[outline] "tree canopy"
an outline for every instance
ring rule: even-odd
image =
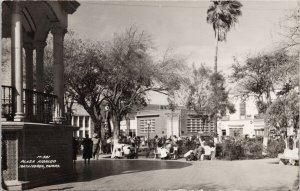
[[[275,52],[260,54],[256,56],[250,57],[247,58],[244,64],[242,64],[236,59],[233,61],[235,62],[232,66],[233,72],[231,76],[231,80],[236,84],[236,89],[241,96],[245,99],[251,95],[255,96],[258,109],[260,113],[265,113],[268,106],[271,104],[272,94],[275,95],[276,91],[286,82],[290,79],[294,85],[298,84],[297,75],[298,64],[297,63],[296,57],[288,55],[286,51],[275,51]]]
[[[120,121],[129,113],[135,109],[143,107],[147,104],[147,92],[154,91],[168,95],[171,90],[178,88],[181,81],[179,73],[183,65],[181,60],[166,54],[162,60],[154,61],[151,52],[153,46],[150,36],[134,27],[132,27],[121,33],[115,34],[111,41],[103,42],[94,42],[78,38],[72,33],[65,38],[64,60],[65,66],[65,80],[66,100],[72,100],[83,106],[88,113],[95,124],[95,128],[98,133],[101,131],[104,114],[104,107],[109,105],[109,111],[114,127],[114,138],[118,139],[120,128]],[[51,78],[51,71],[48,76]]]
[[[235,0],[229,1],[217,0],[213,0],[207,11],[207,22],[211,24],[212,24],[215,35],[219,42],[220,41],[226,40],[226,35],[229,30],[234,26],[234,24],[238,22],[238,16],[241,16],[242,12],[241,11],[242,4],[239,1]]]

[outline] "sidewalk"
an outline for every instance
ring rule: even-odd
[[[36,188],[35,191],[46,190],[75,190],[79,191],[90,190],[101,190],[105,191],[118,190],[176,190],[180,189],[187,190],[218,191],[264,191],[289,190],[297,174],[298,167],[292,166],[286,166],[278,165],[278,159],[247,160],[235,161],[223,161],[219,160],[209,161],[197,161],[187,162],[182,160],[176,161],[157,160],[149,159],[111,159],[104,156],[97,160],[92,160],[90,164],[84,165],[83,161],[79,160],[75,166],[78,177],[76,181],[60,184]]]

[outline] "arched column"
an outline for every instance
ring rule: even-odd
[[[35,41],[36,57],[36,90],[39,92],[44,92],[44,49],[46,45],[46,42],[42,41]]]
[[[11,48],[12,56],[12,84],[15,88],[15,92],[14,96],[15,100],[15,110],[16,112],[14,118],[15,121],[23,121],[24,117],[23,98],[23,75],[22,54],[22,22],[21,9],[20,2],[15,1],[17,2],[12,2],[13,8],[12,7],[11,29],[11,38],[12,44]]]
[[[63,47],[64,35],[66,31],[66,29],[59,27],[54,27],[56,28],[51,29],[51,31],[53,35],[53,46],[54,68],[53,66],[54,74],[54,93],[57,97],[56,111],[55,114],[55,121],[58,123],[62,123],[64,118],[64,72],[63,51]]]

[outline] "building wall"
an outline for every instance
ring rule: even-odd
[[[228,136],[233,136],[234,134],[235,133],[244,135],[248,135],[251,137],[257,136],[261,136],[263,135],[264,123],[263,119],[260,117],[258,117],[258,111],[256,107],[255,100],[253,96],[250,96],[244,103],[241,99],[241,98],[234,96],[236,95],[230,95],[230,99],[233,104],[234,104],[236,111],[235,113],[231,114],[228,112],[226,116],[225,116],[220,120],[218,122],[218,132],[219,136],[225,135]]]
[[[20,123],[10,122],[2,122],[2,136],[7,148],[8,169],[3,174],[4,180],[15,181],[12,185],[18,190],[38,186],[56,181],[73,177],[72,144],[72,134],[75,128],[70,126],[46,124]],[[45,165],[44,168],[38,168],[22,167],[22,165]],[[55,167],[50,167],[46,165],[59,165]],[[53,162],[46,162],[51,161]]]
[[[213,121],[207,120],[204,124],[201,119],[195,112],[183,109],[179,109],[172,112],[167,109],[165,110],[151,110],[145,111],[138,113],[137,118],[137,136],[147,136],[147,130],[143,131],[145,121],[150,120],[155,120],[155,131],[149,131],[150,138],[153,138],[156,134],[160,137],[164,136],[169,137],[172,135],[180,136],[184,136],[199,135],[199,133],[208,132],[214,132],[214,125]]]
[[[130,119],[130,124],[129,135],[133,137],[137,135],[137,120],[135,117],[134,119]],[[122,120],[120,124],[120,130],[125,133],[127,134],[128,132],[126,124],[126,120]]]
[[[152,138],[156,136],[157,135],[160,137],[166,136],[167,135],[166,132],[167,131],[164,118],[160,115],[150,115],[148,116],[137,116],[137,136],[141,136],[148,137],[148,126],[147,121],[151,121],[151,123],[149,131],[149,137]]]
[[[83,138],[87,135],[91,138],[94,132],[94,125],[89,114],[85,111],[83,107],[77,104],[74,104],[73,109],[73,114],[71,122],[72,125],[75,126],[80,127],[79,130],[74,133],[75,138],[76,137]]]
[[[94,131],[93,132],[94,127],[93,129],[94,126],[90,116],[88,115],[78,115],[74,114],[72,117],[72,125],[75,126],[80,127],[80,129],[75,133],[75,137],[83,138],[87,135],[91,138]]]
[[[180,121],[181,121],[180,125],[181,131],[181,136],[190,136],[194,135],[196,136],[200,134],[201,133],[212,133],[214,130],[214,123],[212,120],[208,119],[204,122],[203,121],[194,111],[186,110],[187,109],[182,109],[181,112],[181,116]]]

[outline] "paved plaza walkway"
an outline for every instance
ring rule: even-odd
[[[98,160],[92,160],[89,165],[84,165],[83,161],[77,161],[76,167],[77,179],[66,183],[58,184],[36,188],[32,190],[75,190],[82,191],[103,190],[107,191],[114,190],[186,190],[218,191],[225,190],[235,191],[239,190],[260,191],[284,191],[289,189],[296,177],[298,167],[292,166],[284,166],[278,165],[278,159],[272,159],[252,160],[230,161],[222,161],[218,160],[212,161],[199,161],[187,162],[183,160],[175,161],[147,160],[139,159],[135,160],[119,159],[107,159],[103,158]]]

